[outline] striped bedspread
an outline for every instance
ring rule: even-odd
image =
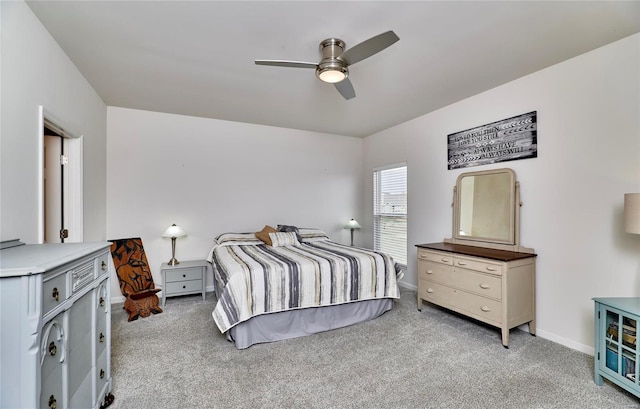
[[[222,289],[212,315],[222,334],[239,323],[261,314],[319,306],[334,305],[363,300],[382,298],[400,298],[396,278],[396,266],[389,256],[370,250],[344,245],[330,241],[319,241],[291,246],[275,247],[264,245],[233,245],[216,247],[211,255],[217,287]]]

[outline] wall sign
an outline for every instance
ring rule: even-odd
[[[509,161],[537,157],[537,110],[528,113],[448,135],[448,170]]]

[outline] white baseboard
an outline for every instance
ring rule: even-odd
[[[124,303],[125,299],[125,297],[120,294],[121,295],[113,296],[111,297],[110,302],[112,304]],[[214,286],[207,286],[206,288],[206,292],[213,292],[214,290]],[[162,296],[162,292],[157,292],[158,296],[160,297]]]
[[[537,328],[536,331],[536,335],[540,337],[559,344],[578,351],[585,353],[589,355],[594,356],[594,347],[582,344],[577,342],[560,336]],[[523,325],[523,330],[528,331],[527,325]]]

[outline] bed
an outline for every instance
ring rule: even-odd
[[[218,236],[208,258],[213,267],[215,292],[217,300],[212,316],[219,330],[241,350],[255,344],[309,335],[374,319],[393,308],[393,300],[399,298],[397,281],[400,269],[387,254],[334,242],[321,230],[279,226],[277,230],[266,225],[262,231],[255,233],[225,233]]]

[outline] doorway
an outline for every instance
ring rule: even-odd
[[[41,106],[40,111],[39,136],[40,163],[39,168],[40,173],[39,222],[39,243],[52,243],[81,242],[83,238],[82,175],[82,136],[70,131],[68,127],[62,126],[62,121],[57,119]]]

